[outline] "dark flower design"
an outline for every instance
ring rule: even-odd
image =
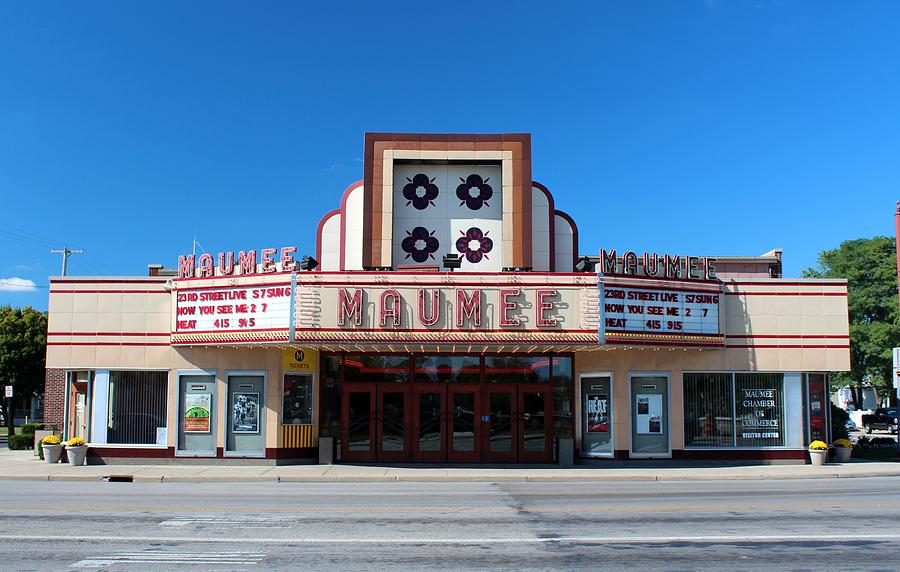
[[[470,227],[466,233],[459,232],[464,235],[457,239],[456,246],[457,251],[465,255],[466,260],[471,263],[478,263],[484,258],[490,258],[486,256],[493,249],[493,241],[480,229],[476,227]]]
[[[439,247],[439,240],[433,236],[435,231],[429,232],[425,227],[416,227],[411,231],[406,231],[408,235],[401,243],[402,250],[407,253],[406,258],[411,258],[418,263],[424,262],[430,258],[434,259],[433,253],[437,251]]]
[[[408,183],[403,187],[403,194],[407,201],[406,205],[412,204],[418,210],[423,210],[427,208],[429,204],[434,205],[433,200],[438,197],[439,191],[437,185],[433,184],[434,178],[429,179],[427,175],[421,173],[416,175],[411,179],[407,178]]]
[[[457,198],[461,201],[460,206],[465,203],[470,210],[479,210],[482,206],[486,204],[490,206],[487,202],[493,196],[493,190],[491,186],[487,184],[490,178],[483,180],[481,176],[477,174],[471,174],[464,180],[460,177],[462,184],[458,186],[456,192]]]

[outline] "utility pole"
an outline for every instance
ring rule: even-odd
[[[78,254],[86,252],[82,249],[68,249],[66,246],[62,249],[51,249],[49,253],[57,253],[62,254],[62,267],[61,276],[67,276],[67,263],[68,257],[72,254]]]

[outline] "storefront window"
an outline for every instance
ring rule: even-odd
[[[686,446],[734,446],[733,387],[732,374],[720,373],[684,373],[684,437]]]
[[[552,389],[553,411],[553,424],[554,436],[565,437],[573,437],[574,426],[572,406],[573,398],[572,359],[568,357],[552,357],[552,366],[553,384]]]
[[[475,383],[480,382],[480,357],[462,356],[423,356],[415,358],[415,381],[420,382],[442,382]]]
[[[370,354],[358,354],[356,355],[347,355],[344,361],[344,381],[348,383],[360,382],[364,383],[385,382],[407,382],[409,378],[409,356],[401,356]]]
[[[511,356],[485,357],[485,381],[495,383],[550,383],[550,357],[546,356]]]
[[[783,373],[685,373],[683,386],[684,394],[684,433],[686,446],[713,447],[768,447],[784,445],[784,408]]]
[[[784,445],[784,411],[783,374],[759,373],[735,374],[735,388],[736,416],[738,424],[737,445],[750,447],[779,446]]]
[[[312,424],[312,409],[313,405],[311,376],[300,374],[285,374],[283,386],[283,424]]]
[[[165,444],[166,418],[166,403],[168,371],[111,371],[109,375],[109,401],[107,435],[107,444]]]

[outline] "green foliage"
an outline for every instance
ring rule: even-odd
[[[43,428],[43,423],[26,423],[21,426],[21,434],[34,434],[38,430]]]
[[[29,308],[14,308],[3,305],[0,309],[0,379],[3,385],[9,384],[13,385],[15,398],[20,399],[43,391],[45,370],[47,314]]]
[[[865,379],[871,380],[873,385],[883,390],[890,387],[892,374],[892,348],[900,345],[900,324],[898,308],[898,284],[895,239],[881,236],[868,239],[859,239],[842,242],[838,249],[825,251],[820,254],[818,268],[805,270],[802,276],[817,278],[843,278],[848,280],[848,301],[850,317],[851,373],[842,372],[831,377],[835,385],[860,384]]]
[[[849,439],[849,432],[846,427],[846,425],[850,418],[848,412],[841,408],[831,403],[831,432],[832,440],[843,439]]]
[[[34,434],[22,434],[20,435],[16,435],[10,436],[8,441],[9,449],[14,450],[33,450],[35,437]]]

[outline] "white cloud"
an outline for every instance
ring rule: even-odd
[[[33,281],[16,277],[4,278],[0,276],[0,291],[13,292],[33,292],[37,290],[36,285]]]

